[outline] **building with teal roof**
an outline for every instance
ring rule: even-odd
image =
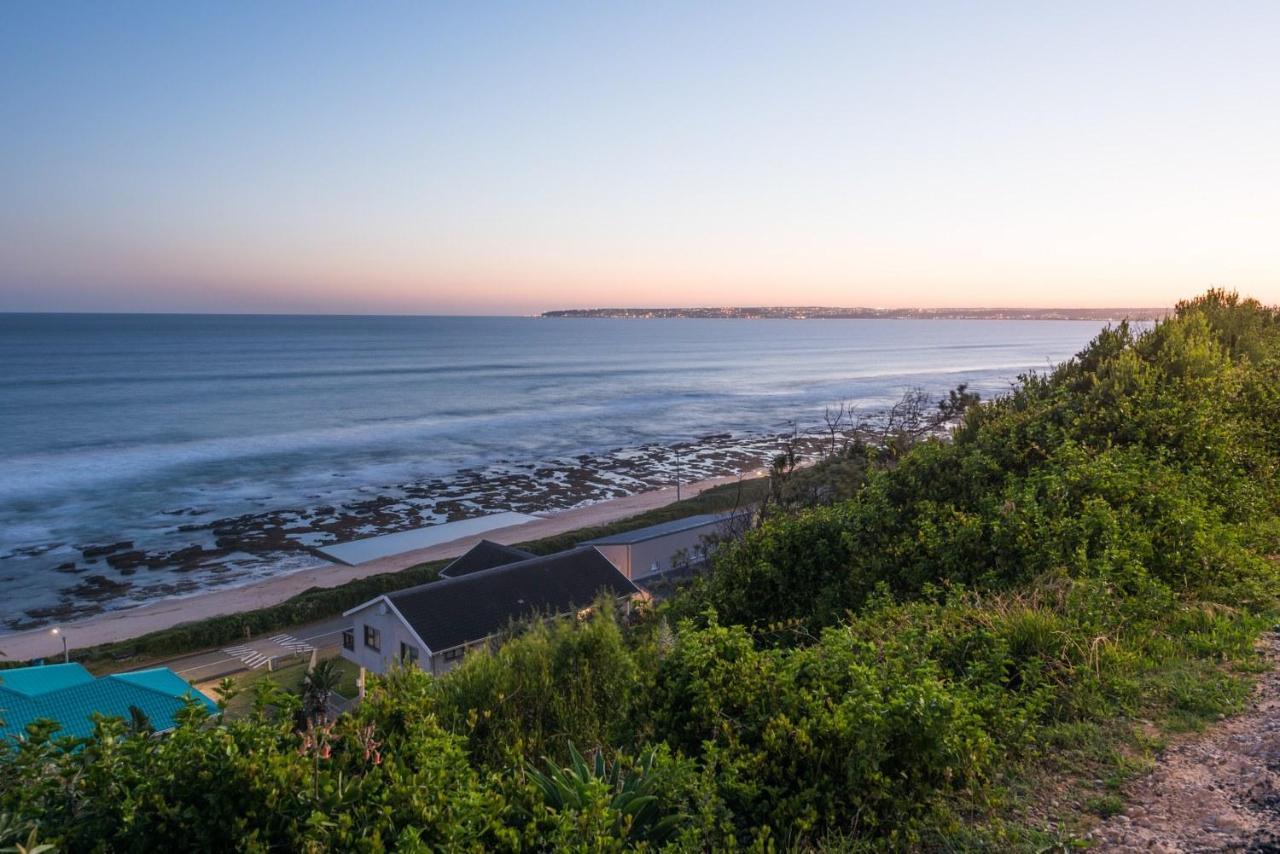
[[[0,738],[22,737],[28,724],[41,719],[52,720],[60,725],[58,736],[85,737],[93,732],[93,713],[130,720],[132,707],[141,710],[158,733],[176,726],[175,716],[190,698],[216,713],[216,705],[167,667],[95,677],[79,664],[67,663],[0,670]]]

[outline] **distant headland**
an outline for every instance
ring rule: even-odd
[[[1148,321],[1160,319],[1172,312],[1166,308],[899,308],[781,307],[636,308],[600,308],[560,310],[544,312],[541,317],[654,319],[671,318],[736,319],[936,319],[961,320],[1027,320]]]

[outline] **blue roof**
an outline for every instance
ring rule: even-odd
[[[81,664],[71,663],[6,669],[0,672],[0,686],[5,690],[19,693],[29,698],[65,688],[92,682],[94,678]]]
[[[732,518],[733,513],[722,513],[720,514],[701,514],[654,525],[608,536],[585,541],[579,545],[629,545],[710,525]]]
[[[185,697],[193,697],[212,712],[216,710],[216,705],[179,676],[165,667],[95,678],[80,665],[72,663],[0,670],[0,737],[22,737],[27,725],[39,719],[50,719],[60,724],[59,736],[85,737],[93,732],[93,713],[129,719],[131,706],[140,709],[159,732],[176,726],[175,715],[185,704]]]

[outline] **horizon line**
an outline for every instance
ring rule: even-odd
[[[1014,305],[922,306],[748,305],[659,306],[604,306],[548,309],[529,313],[402,312],[296,311],[233,311],[133,310],[0,310],[0,316],[188,316],[233,317],[467,317],[545,318],[550,314],[574,312],[637,312],[754,311],[854,311],[881,312],[980,312],[1014,311],[1029,312],[1172,312],[1175,306],[1018,306]]]

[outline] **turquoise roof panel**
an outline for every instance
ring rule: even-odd
[[[195,690],[188,682],[167,668],[151,668],[151,669],[111,675],[105,678],[123,681],[171,696],[182,696]]]
[[[8,690],[27,696],[38,696],[72,686],[92,682],[94,678],[84,667],[77,663],[65,663],[0,670],[0,686]]]
[[[0,737],[22,737],[28,724],[40,719],[48,719],[60,724],[59,736],[85,737],[92,733],[94,714],[130,719],[130,707],[135,707],[144,713],[157,731],[169,730],[176,725],[176,716],[190,695],[212,712],[216,712],[216,705],[175,673],[165,668],[114,675],[96,679],[80,668],[86,679],[72,679],[68,671],[61,673],[30,673],[68,667],[68,664],[42,667],[22,668],[0,672]],[[62,687],[34,694],[12,689],[14,683],[20,688],[57,685]]]

